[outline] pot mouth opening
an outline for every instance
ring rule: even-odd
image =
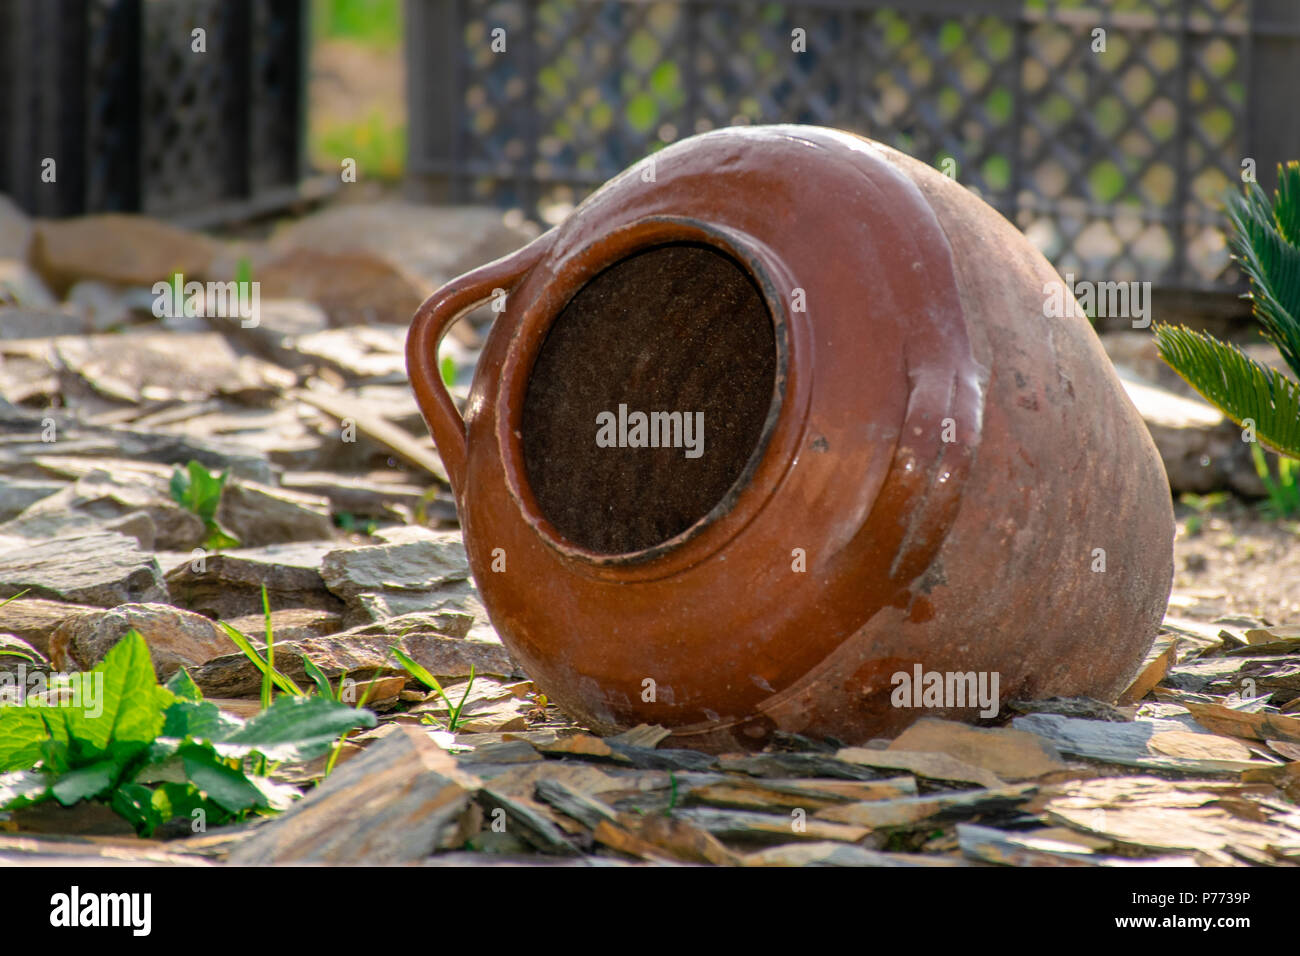
[[[760,284],[742,262],[713,244],[695,241],[671,241],[636,249],[602,269],[583,284],[556,315],[538,349],[524,391],[519,435],[524,471],[537,508],[565,550],[603,562],[646,560],[684,541],[730,510],[758,465],[779,415],[784,343]]]

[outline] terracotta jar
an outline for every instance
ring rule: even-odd
[[[724,128],[672,145],[606,183],[560,225],[516,253],[461,276],[429,298],[416,315],[407,343],[410,380],[452,481],[474,577],[499,635],[539,687],[567,712],[601,733],[648,722],[673,729],[673,744],[711,749],[761,746],[776,729],[853,743],[895,732],[922,715],[978,719],[1009,699],[1081,694],[1111,700],[1132,679],[1162,619],[1172,578],[1173,508],[1160,458],[1085,318],[1048,318],[1061,279],[1015,227],[961,185],[895,150],[844,132],[811,126]],[[451,323],[484,301],[498,304],[463,419],[438,376],[436,346]]]

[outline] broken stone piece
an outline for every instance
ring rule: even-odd
[[[132,629],[139,631],[149,648],[154,669],[160,680],[168,678],[180,667],[190,668],[229,652],[234,646],[229,637],[211,620],[198,614],[161,604],[124,604],[106,611],[87,611],[63,621],[52,634],[50,640],[50,656],[57,670],[90,670]]]
[[[443,678],[469,675],[472,666],[476,675],[508,675],[516,669],[502,645],[431,634],[380,634],[362,635],[355,632],[344,632],[327,637],[276,643],[276,668],[300,684],[307,679],[302,659],[304,654],[333,679],[345,672],[356,678],[407,673],[388,653],[394,643],[436,677]],[[262,673],[243,653],[228,653],[195,667],[190,674],[205,695],[232,698],[259,693]],[[244,634],[260,643],[262,631],[258,629]]]
[[[333,635],[341,629],[341,615],[330,611],[299,607],[272,610],[270,618],[272,632],[276,641],[297,641]],[[227,621],[231,626],[252,638],[264,637],[266,620],[263,614],[257,613]]]
[[[263,295],[280,299],[303,299],[317,304],[327,313],[333,325],[358,327],[406,322],[433,289],[392,263],[364,252],[329,253],[303,248],[290,250],[258,266],[256,271]]]
[[[141,547],[147,550],[188,550],[201,545],[206,535],[203,521],[149,483],[120,477],[106,470],[94,470],[80,477],[71,485],[38,500],[17,516],[0,526],[0,534],[36,538],[55,537],[76,530],[86,531],[117,522],[113,529],[126,533],[129,526]],[[142,530],[142,525],[122,525],[124,518],[147,515],[147,530]]]
[[[0,633],[8,633],[24,640],[45,656],[49,656],[50,637],[62,622],[85,611],[85,606],[72,603],[28,597],[23,597],[0,605]]]
[[[223,491],[216,516],[219,524],[230,531],[247,548],[274,544],[329,539],[334,532],[328,499],[244,480],[229,481]]]
[[[337,613],[343,610],[343,602],[328,591],[317,569],[322,557],[335,547],[332,542],[302,542],[258,548],[240,548],[187,560],[167,571],[166,580],[177,604],[192,610],[224,620],[262,614],[261,588],[265,585],[272,612],[287,608],[298,608]]]
[[[56,493],[66,486],[65,482],[0,477],[0,522],[7,522],[35,503]],[[0,325],[5,320],[0,315]]]
[[[150,286],[179,272],[188,280],[202,278],[220,247],[216,240],[143,216],[112,213],[55,221],[37,221],[29,255],[34,265],[55,290],[64,291],[79,279],[92,278],[123,285]]]
[[[26,544],[22,547],[0,551],[0,600],[26,590],[29,596],[102,607],[111,607],[128,603],[166,603],[168,595],[159,566],[153,556],[138,549],[135,540],[114,532],[93,532]]]
[[[452,757],[436,745],[422,729],[406,726],[370,746],[361,754],[342,765],[298,803],[239,843],[231,852],[229,862],[239,865],[305,863],[393,865],[421,860],[439,849],[464,844],[460,821],[479,785],[477,780],[460,769]]]
[[[1068,768],[1050,741],[1031,733],[1007,728],[979,728],[960,723],[932,718],[923,718],[913,724],[891,743],[890,750],[932,752],[948,754],[968,764],[987,770],[1003,780],[1015,781],[1031,779]]]

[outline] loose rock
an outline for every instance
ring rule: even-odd
[[[197,402],[220,394],[251,402],[271,400],[282,390],[294,387],[296,376],[268,363],[234,353],[225,337],[216,333],[104,335],[62,338],[55,341],[56,356],[64,369],[82,379],[91,390],[116,401],[137,404],[144,400]]]
[[[299,803],[234,847],[229,862],[241,865],[285,863],[312,863],[393,865],[421,860],[440,848],[463,845],[462,818],[479,783],[457,767],[455,760],[436,745],[424,731],[406,726],[378,742],[339,768]]]
[[[270,243],[276,252],[307,250],[335,254],[364,252],[397,265],[432,289],[485,262],[492,261],[523,246],[540,232],[536,226],[520,218],[512,218],[498,210],[479,207],[431,207],[400,202],[383,201],[372,203],[338,205],[309,215],[277,231]]]
[[[273,487],[246,480],[237,480],[226,484],[217,513],[218,522],[240,540],[246,548],[283,543],[327,539],[333,534],[333,528],[328,499]]]
[[[38,220],[30,253],[33,264],[55,290],[64,291],[78,279],[91,278],[120,284],[150,287],[157,281],[169,279],[176,272],[182,273],[187,280],[204,278],[220,244],[208,238],[143,216],[105,214],[58,221]]]
[[[24,640],[46,657],[50,654],[50,637],[63,621],[83,613],[86,608],[82,605],[30,597],[23,597],[0,605],[0,632],[11,634]]]
[[[21,307],[40,310],[53,310],[58,306],[55,298],[46,287],[39,276],[24,263],[13,259],[0,258],[0,305]]]
[[[399,542],[338,550],[326,555],[319,570],[328,588],[348,603],[350,621],[358,623],[456,604],[474,591],[468,583],[469,567],[459,533],[438,533],[415,529],[421,532]]]
[[[89,611],[64,620],[52,634],[50,640],[50,655],[55,667],[61,670],[90,670],[132,629],[139,631],[149,647],[154,670],[160,679],[166,679],[181,667],[191,668],[229,652],[234,644],[209,618],[162,604],[126,604],[107,611]]]
[[[0,340],[15,340],[44,338],[79,334],[87,331],[86,322],[79,316],[49,308],[36,308],[24,306],[0,306]],[[0,289],[0,303],[5,302],[5,293]]]
[[[272,611],[270,619],[273,634],[276,641],[299,641],[331,635],[341,630],[341,615],[330,611],[299,607],[291,607]],[[255,638],[264,635],[266,622],[263,614],[256,613],[227,621],[230,625],[240,632]]]
[[[202,544],[206,534],[203,522],[191,512],[183,508],[163,492],[138,480],[122,479],[106,471],[95,470],[81,477],[75,483],[37,501],[11,520],[0,525],[0,534],[42,539],[119,521],[131,515],[146,515],[151,533],[148,541],[137,539],[144,549],[189,550]]]
[[[62,482],[9,478],[0,477],[0,522],[7,522],[35,503],[63,489],[67,483]]]
[[[476,675],[508,675],[517,669],[502,646],[432,634],[410,634],[402,636],[359,635],[351,631],[326,637],[276,643],[276,668],[299,683],[307,679],[301,656],[306,655],[330,678],[346,673],[354,677],[401,674],[406,673],[388,653],[394,643],[437,678],[468,676],[472,666]],[[261,685],[261,671],[241,653],[228,653],[195,667],[190,675],[206,696],[239,697],[258,693]],[[260,629],[246,636],[255,637],[261,634]]]
[[[0,194],[0,259],[26,260],[33,232],[33,224],[25,212],[6,196]]]
[[[0,552],[0,600],[26,590],[29,596],[102,607],[131,603],[165,603],[167,592],[158,564],[152,556],[139,550],[131,538],[112,532],[98,532],[54,539]]]
[[[298,247],[257,266],[256,273],[263,294],[278,299],[304,299],[317,304],[328,314],[332,325],[345,326],[407,322],[434,288],[390,262],[363,252],[329,253]]]
[[[342,611],[344,603],[328,591],[317,569],[323,556],[335,548],[332,542],[309,542],[240,549],[201,556],[201,560],[190,557],[167,572],[166,580],[174,599],[179,605],[212,617],[228,620],[250,616],[260,619],[263,612],[261,590],[264,585],[273,612],[291,608],[337,613]]]
[[[1189,729],[1186,724],[1172,720],[1142,720],[1123,724],[1075,719],[1046,714],[1034,714],[1014,719],[1012,726],[1048,738],[1064,753],[1115,764],[1194,773],[1219,773],[1246,770],[1253,766],[1252,762],[1230,757],[1206,759],[1200,756],[1168,756],[1152,743],[1161,734],[1185,734]]]
[[[1051,743],[1035,734],[1004,728],[979,728],[955,722],[922,717],[889,745],[891,750],[945,753],[971,765],[983,768],[1003,780],[1016,781],[1036,778],[1057,771],[1064,770],[1067,766]]]

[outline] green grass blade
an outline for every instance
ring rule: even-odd
[[[447,708],[449,713],[448,730],[454,729],[451,725],[451,716],[454,711],[454,706],[435,677],[401,650],[397,645],[393,645],[389,650],[409,673],[437,693]]]
[[[469,680],[460,702],[449,715],[449,730],[456,731],[463,722],[461,716],[464,708],[470,696],[475,678],[475,672],[474,665],[471,664]]]
[[[368,701],[374,686],[374,682],[387,664],[389,659],[393,655],[394,648],[390,647],[379,668],[368,683],[360,701],[355,705],[357,709],[363,708]],[[351,731],[344,731],[340,736],[332,749],[326,765],[324,774],[327,778],[332,771],[347,739]],[[340,679],[339,692],[339,699],[341,703],[343,686],[346,676],[346,671]]]
[[[436,678],[421,665],[416,662],[394,644],[390,650],[393,655],[411,675],[439,694],[443,699],[447,700],[444,690]],[[446,701],[450,707],[450,701]]]
[[[264,582],[261,587],[261,596],[264,613],[264,620],[267,669],[263,671],[263,680],[261,692],[261,700],[262,708],[265,709],[270,706],[272,695],[272,682],[271,675],[275,672],[274,649],[274,639],[271,615],[267,590]]]
[[[269,667],[267,660],[254,648],[245,636],[225,622],[217,622],[226,634],[255,666],[264,674],[270,673],[270,680],[284,692],[297,696],[305,696],[304,692],[291,679]]]
[[[326,698],[334,699],[334,693],[328,678],[324,673],[307,655],[303,654],[301,658],[307,675],[312,681],[319,693]]]

